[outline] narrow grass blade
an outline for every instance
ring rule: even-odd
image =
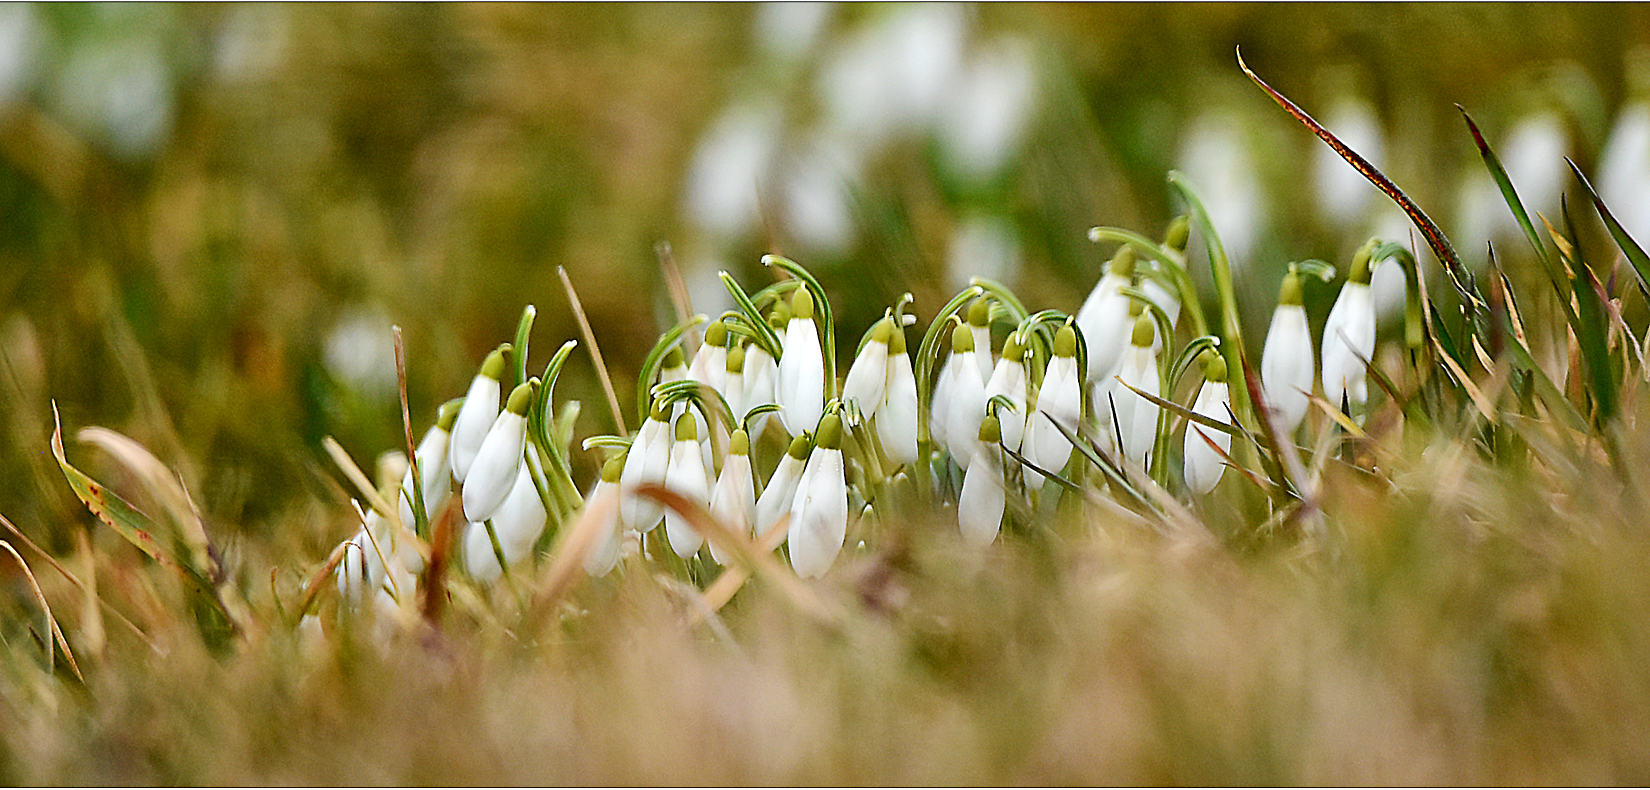
[[[558,267],[557,272],[566,293],[575,318],[588,349],[592,362],[602,386],[617,431],[621,434],[628,434],[618,399],[604,360],[581,302],[564,267]]]
[[[1445,269],[1463,300],[1478,310],[1483,301],[1471,281],[1471,277],[1449,240],[1435,222],[1428,217],[1413,200],[1370,163],[1340,140],[1293,102],[1258,77],[1244,62],[1239,48],[1237,55],[1238,64],[1248,77],[1290,115],[1307,127],[1356,170],[1386,195],[1408,215]]]
[[[1646,298],[1650,300],[1650,257],[1644,250],[1624,229],[1609,210],[1580,169],[1570,159],[1565,158],[1573,173],[1586,190],[1595,207],[1613,238],[1632,266],[1637,276],[1640,289],[1645,292]]]

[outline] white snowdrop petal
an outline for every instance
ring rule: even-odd
[[[449,447],[451,472],[454,478],[461,483],[465,480],[471,465],[484,440],[500,411],[500,381],[479,374],[474,378],[454,423]]]
[[[803,486],[798,488],[792,510],[792,521],[788,537],[792,566],[798,575],[806,578],[822,576],[831,566],[840,552],[845,539],[848,510],[847,492],[841,450],[816,448],[810,459]]]
[[[749,455],[735,453],[728,456],[712,493],[710,507],[711,515],[732,531],[743,536],[750,536],[756,522],[756,505],[753,474]],[[720,564],[727,565],[733,554],[712,540],[711,549],[713,558]]]
[[[709,504],[710,494],[706,471],[703,462],[703,449],[699,440],[673,441],[665,481],[666,486],[692,501]],[[703,537],[680,515],[673,509],[666,508],[664,515],[668,541],[673,551],[679,556],[685,558],[693,556],[703,543]]]
[[[466,519],[472,521],[483,521],[490,518],[509,493],[516,480],[518,468],[522,466],[526,432],[526,418],[520,415],[507,411],[499,415],[480,447],[472,463],[470,471],[462,486],[462,499]]]
[[[824,395],[824,379],[823,354],[813,319],[792,318],[787,327],[785,338],[785,349],[778,362],[778,384],[781,408],[780,415],[782,423],[791,434],[814,429],[823,411]]]
[[[1198,494],[1206,494],[1216,486],[1225,470],[1225,465],[1219,453],[1209,446],[1210,440],[1224,452],[1229,452],[1232,438],[1229,434],[1188,422],[1183,453],[1185,482],[1190,490]],[[1204,384],[1192,408],[1195,413],[1228,423],[1229,388],[1227,383],[1211,381]]]
[[[982,447],[977,450],[966,471],[958,500],[958,513],[960,530],[965,541],[977,545],[989,544],[997,538],[1006,504],[1006,492],[1003,482],[1001,465],[991,457],[994,453]]]
[[[1280,304],[1274,312],[1264,346],[1261,367],[1261,379],[1268,405],[1277,415],[1283,435],[1293,435],[1308,410],[1315,375],[1314,354],[1306,314],[1300,305]]]
[[[888,381],[884,395],[884,402],[876,422],[879,438],[885,451],[896,464],[912,464],[917,458],[916,438],[918,401],[914,375],[908,354],[901,353],[889,356]]]

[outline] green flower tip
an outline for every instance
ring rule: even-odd
[[[463,403],[462,397],[444,403],[438,410],[437,426],[440,430],[450,433]]]
[[[1131,298],[1129,306],[1129,313],[1130,317],[1137,317],[1145,314],[1145,303]]]
[[[990,301],[985,298],[978,298],[970,305],[967,316],[968,322],[972,327],[984,327],[989,324],[990,310]]]
[[[1292,266],[1282,280],[1278,301],[1280,305],[1286,305],[1299,306],[1303,304],[1303,288],[1298,274]]]
[[[1348,281],[1366,285],[1370,284],[1371,274],[1371,255],[1378,240],[1372,239],[1362,246],[1354,255]]]
[[[727,353],[725,369],[727,373],[742,373],[745,357],[745,353],[742,347],[734,347]]]
[[[791,301],[792,319],[811,320],[814,315],[814,308],[813,297],[806,286],[796,289]]]
[[[620,482],[628,451],[617,455],[605,462],[601,470],[601,481],[616,484]]]
[[[873,326],[871,336],[872,342],[880,343],[886,346],[890,345],[892,337],[894,334],[894,328],[892,320],[886,317],[881,319]]]
[[[1002,352],[1002,358],[1015,362],[1020,362],[1023,358],[1024,348],[1017,339],[1016,334],[1012,333],[1006,338]]]
[[[999,419],[993,415],[987,415],[982,422],[978,434],[978,440],[988,445],[995,445],[999,443],[1001,436]]]
[[[1228,367],[1226,362],[1220,354],[1211,349],[1206,349],[1200,355],[1200,361],[1202,365],[1206,381],[1218,383],[1223,383],[1227,381],[1228,373]]]
[[[793,438],[787,451],[789,456],[799,461],[805,461],[810,453],[811,447],[808,436],[805,434],[799,434]]]
[[[683,413],[676,421],[674,433],[676,441],[680,442],[689,441],[697,441],[698,435],[696,422],[691,413]]]
[[[532,402],[534,393],[534,385],[530,382],[524,382],[514,388],[508,399],[506,408],[511,413],[521,416],[525,416]]]
[[[665,370],[685,366],[685,357],[679,346],[672,346],[666,353],[662,359],[660,369]]]
[[[952,353],[957,354],[970,352],[976,349],[970,327],[964,324],[960,324],[954,328],[952,338]]]
[[[739,428],[734,431],[730,438],[728,454],[732,455],[748,455],[750,440],[748,434],[745,429]]]
[[[1189,241],[1190,229],[1190,218],[1184,215],[1175,218],[1170,224],[1165,233],[1164,246],[1178,252],[1184,252]]]
[[[1067,323],[1059,329],[1055,336],[1053,352],[1056,357],[1069,358],[1075,357],[1077,345],[1076,333],[1071,324]]]
[[[725,323],[719,320],[710,323],[705,330],[704,342],[711,347],[722,347],[726,346],[728,337],[728,331]]]
[[[480,375],[496,381],[501,380],[506,366],[506,355],[511,349],[510,343],[504,343],[489,354],[481,367]]]
[[[906,353],[907,348],[905,334],[903,327],[895,325],[890,320],[889,325],[890,330],[889,347],[889,353],[896,355]]]
[[[817,442],[817,446],[826,449],[841,450],[842,432],[841,417],[834,413],[829,413],[823,416],[819,424]]]
[[[783,330],[787,324],[791,315],[791,311],[788,304],[781,300],[775,302],[770,311],[768,317],[769,325],[774,328],[779,330]]]
[[[661,422],[668,422],[668,412],[661,399],[655,398],[652,404],[649,419]]]
[[[1148,347],[1152,345],[1155,333],[1155,324],[1151,315],[1142,312],[1135,320],[1131,341],[1135,347]]]
[[[1135,272],[1136,254],[1132,246],[1125,244],[1115,252],[1108,266],[1110,272],[1115,275],[1130,280]]]

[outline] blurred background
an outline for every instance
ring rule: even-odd
[[[318,443],[332,434],[362,463],[402,445],[389,326],[404,328],[414,431],[424,430],[440,402],[462,394],[486,351],[510,337],[524,304],[538,305],[531,368],[576,332],[555,269],[564,266],[579,289],[622,395],[657,333],[674,323],[655,248],[668,242],[699,312],[728,306],[714,273],[727,268],[751,290],[769,281],[757,259],[776,251],[810,266],[833,296],[845,353],[881,310],[908,289],[924,322],[972,274],[1002,279],[1032,306],[1076,310],[1109,254],[1084,236],[1097,223],[1158,235],[1172,216],[1164,175],[1183,169],[1200,188],[1234,258],[1253,341],[1258,343],[1286,262],[1314,257],[1341,263],[1370,234],[1407,239],[1408,226],[1375,191],[1245,79],[1233,53],[1373,161],[1427,209],[1475,264],[1492,239],[1510,268],[1530,261],[1453,105],[1472,111],[1531,207],[1554,217],[1572,156],[1641,241],[1650,231],[1650,10],[1638,5],[644,5],[0,5],[0,471],[0,513],[59,549],[89,516],[70,494],[48,451],[54,399],[68,433],[94,423],[129,433],[179,470],[215,528],[233,540],[298,529],[316,547],[344,537],[342,500]],[[584,401],[579,436],[614,431],[584,352],[571,361],[557,395]],[[118,470],[71,441],[70,458],[120,488]],[[594,458],[576,458],[582,485],[594,475]]]

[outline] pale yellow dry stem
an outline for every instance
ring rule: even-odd
[[[398,508],[390,505],[383,497],[333,437],[327,436],[323,438],[323,446],[335,463],[372,507],[385,517],[387,521],[397,532],[397,540],[407,540],[427,563],[430,559],[430,548],[400,521]]]
[[[628,435],[621,408],[603,357],[578,295],[564,267],[558,267],[557,271],[569,300],[572,310],[601,385],[619,435]]]
[[[16,561],[22,570],[44,615],[46,623],[46,632],[41,636],[46,648],[48,669],[55,669],[54,643],[61,647],[65,659],[77,678],[84,682],[84,678],[69,646],[51,612],[50,607],[31,569],[12,545],[8,541],[0,540],[0,544]]]
[[[102,609],[111,614],[157,654],[163,653],[162,649],[152,640],[134,623],[97,594],[94,587],[80,579],[18,529],[4,515],[0,515],[0,524],[38,556],[42,558],[70,583],[96,600]]]
[[[80,624],[80,639],[84,652],[95,658],[102,655],[107,640],[96,588],[96,560],[88,533],[84,530],[75,530],[77,556],[80,560],[82,572],[88,582],[83,591]]]
[[[675,260],[672,249],[668,242],[660,242],[655,248],[673,307],[677,314],[678,323],[687,323],[694,314],[691,307],[691,302],[685,284]]]
[[[536,613],[548,611],[572,587],[574,579],[581,570],[585,557],[597,542],[600,531],[615,522],[619,505],[617,489],[609,494],[588,501],[579,517],[570,528],[563,531],[551,553],[554,559],[545,577],[545,582],[533,599],[528,611]]]

